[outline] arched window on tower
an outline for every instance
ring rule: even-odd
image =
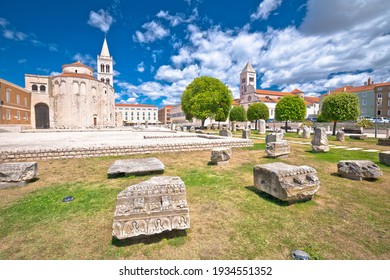
[[[32,91],[38,91],[38,86],[34,84],[33,86],[32,84]]]
[[[110,79],[108,77],[106,80],[106,84],[110,84]]]
[[[100,67],[100,69],[101,67],[100,72],[104,72],[104,64],[101,64]]]
[[[40,91],[44,91],[42,92],[46,91],[46,87],[43,85],[40,86]]]
[[[104,78],[101,78],[101,81],[104,82]]]
[[[110,71],[110,65],[106,64],[106,73],[109,73]]]

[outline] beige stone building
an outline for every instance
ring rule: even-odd
[[[173,107],[173,105],[168,105],[158,110],[158,120],[163,124],[170,124],[171,122],[171,110]]]
[[[79,62],[62,65],[62,74],[54,76],[46,76],[27,74],[25,76],[25,88],[32,91],[31,104],[31,123],[33,128],[75,129],[96,128],[113,127],[116,125],[115,108],[115,95],[113,85],[113,78],[112,57],[110,56],[106,39],[104,39],[101,55],[98,58],[98,79],[94,78],[94,69]]]
[[[31,128],[31,92],[14,84],[10,82],[0,78],[0,128],[3,128],[7,130],[12,130],[19,131],[25,128]]]

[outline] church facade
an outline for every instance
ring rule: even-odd
[[[79,62],[62,65],[62,74],[54,76],[48,76],[25,74],[25,88],[31,91],[31,122],[32,128],[75,129],[98,128],[112,127],[116,126],[115,107],[115,94],[113,86],[113,60],[109,53],[107,42],[105,37],[100,56],[97,57],[97,80],[94,76],[94,69]]]

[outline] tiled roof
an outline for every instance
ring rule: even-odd
[[[94,69],[84,64],[79,61],[69,64],[66,64],[62,65],[62,69],[66,67],[82,67],[90,69],[93,73]]]
[[[116,103],[115,106],[118,107],[151,107],[156,108],[158,107],[154,105],[140,104],[128,104]]]
[[[275,98],[269,98],[261,97],[258,99],[262,102],[267,103],[276,103],[280,100],[279,99]]]
[[[350,93],[366,91],[373,90],[377,87],[384,86],[390,86],[390,82],[386,82],[382,83],[377,83],[368,85],[360,86],[346,86],[338,88],[330,92],[330,94],[338,93],[343,92],[350,92]]]
[[[320,102],[320,98],[318,97],[306,96],[305,95],[304,100],[311,103],[318,103]]]
[[[256,94],[267,95],[282,96],[293,95],[292,93],[288,92],[283,92],[267,90],[262,90],[257,89],[256,92]]]
[[[302,91],[296,88],[297,89],[294,89],[291,93],[295,94],[300,93],[304,93]]]
[[[98,81],[97,79],[92,76],[84,74],[76,73],[63,73],[61,74],[53,77],[73,77],[89,79],[93,80]]]

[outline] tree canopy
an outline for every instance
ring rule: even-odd
[[[247,117],[249,121],[253,121],[261,119],[263,119],[265,120],[269,118],[269,110],[267,106],[264,103],[258,102],[254,103],[252,103],[248,108],[247,113]]]
[[[284,121],[286,122],[285,127],[286,132],[287,130],[287,123],[289,120],[292,121],[303,121],[306,115],[306,106],[304,101],[302,97],[296,96],[286,96],[282,98],[281,98],[279,102],[277,104],[275,108],[275,119],[279,121]]]
[[[204,125],[204,121],[209,117],[223,119],[223,117],[228,115],[233,99],[232,94],[228,87],[219,80],[218,79],[206,76],[202,76],[194,79],[186,88],[181,97],[181,107],[186,116],[192,116],[202,121],[202,128]]]
[[[238,122],[246,121],[247,119],[247,114],[245,108],[244,108],[241,106],[234,106],[230,111],[230,117],[229,115],[230,121],[240,121]]]
[[[325,98],[321,109],[321,113],[325,119],[330,120],[334,122],[333,131],[334,136],[336,132],[336,126],[338,121],[356,121],[360,113],[359,97],[353,93],[342,92],[344,93],[338,93],[330,95]]]

